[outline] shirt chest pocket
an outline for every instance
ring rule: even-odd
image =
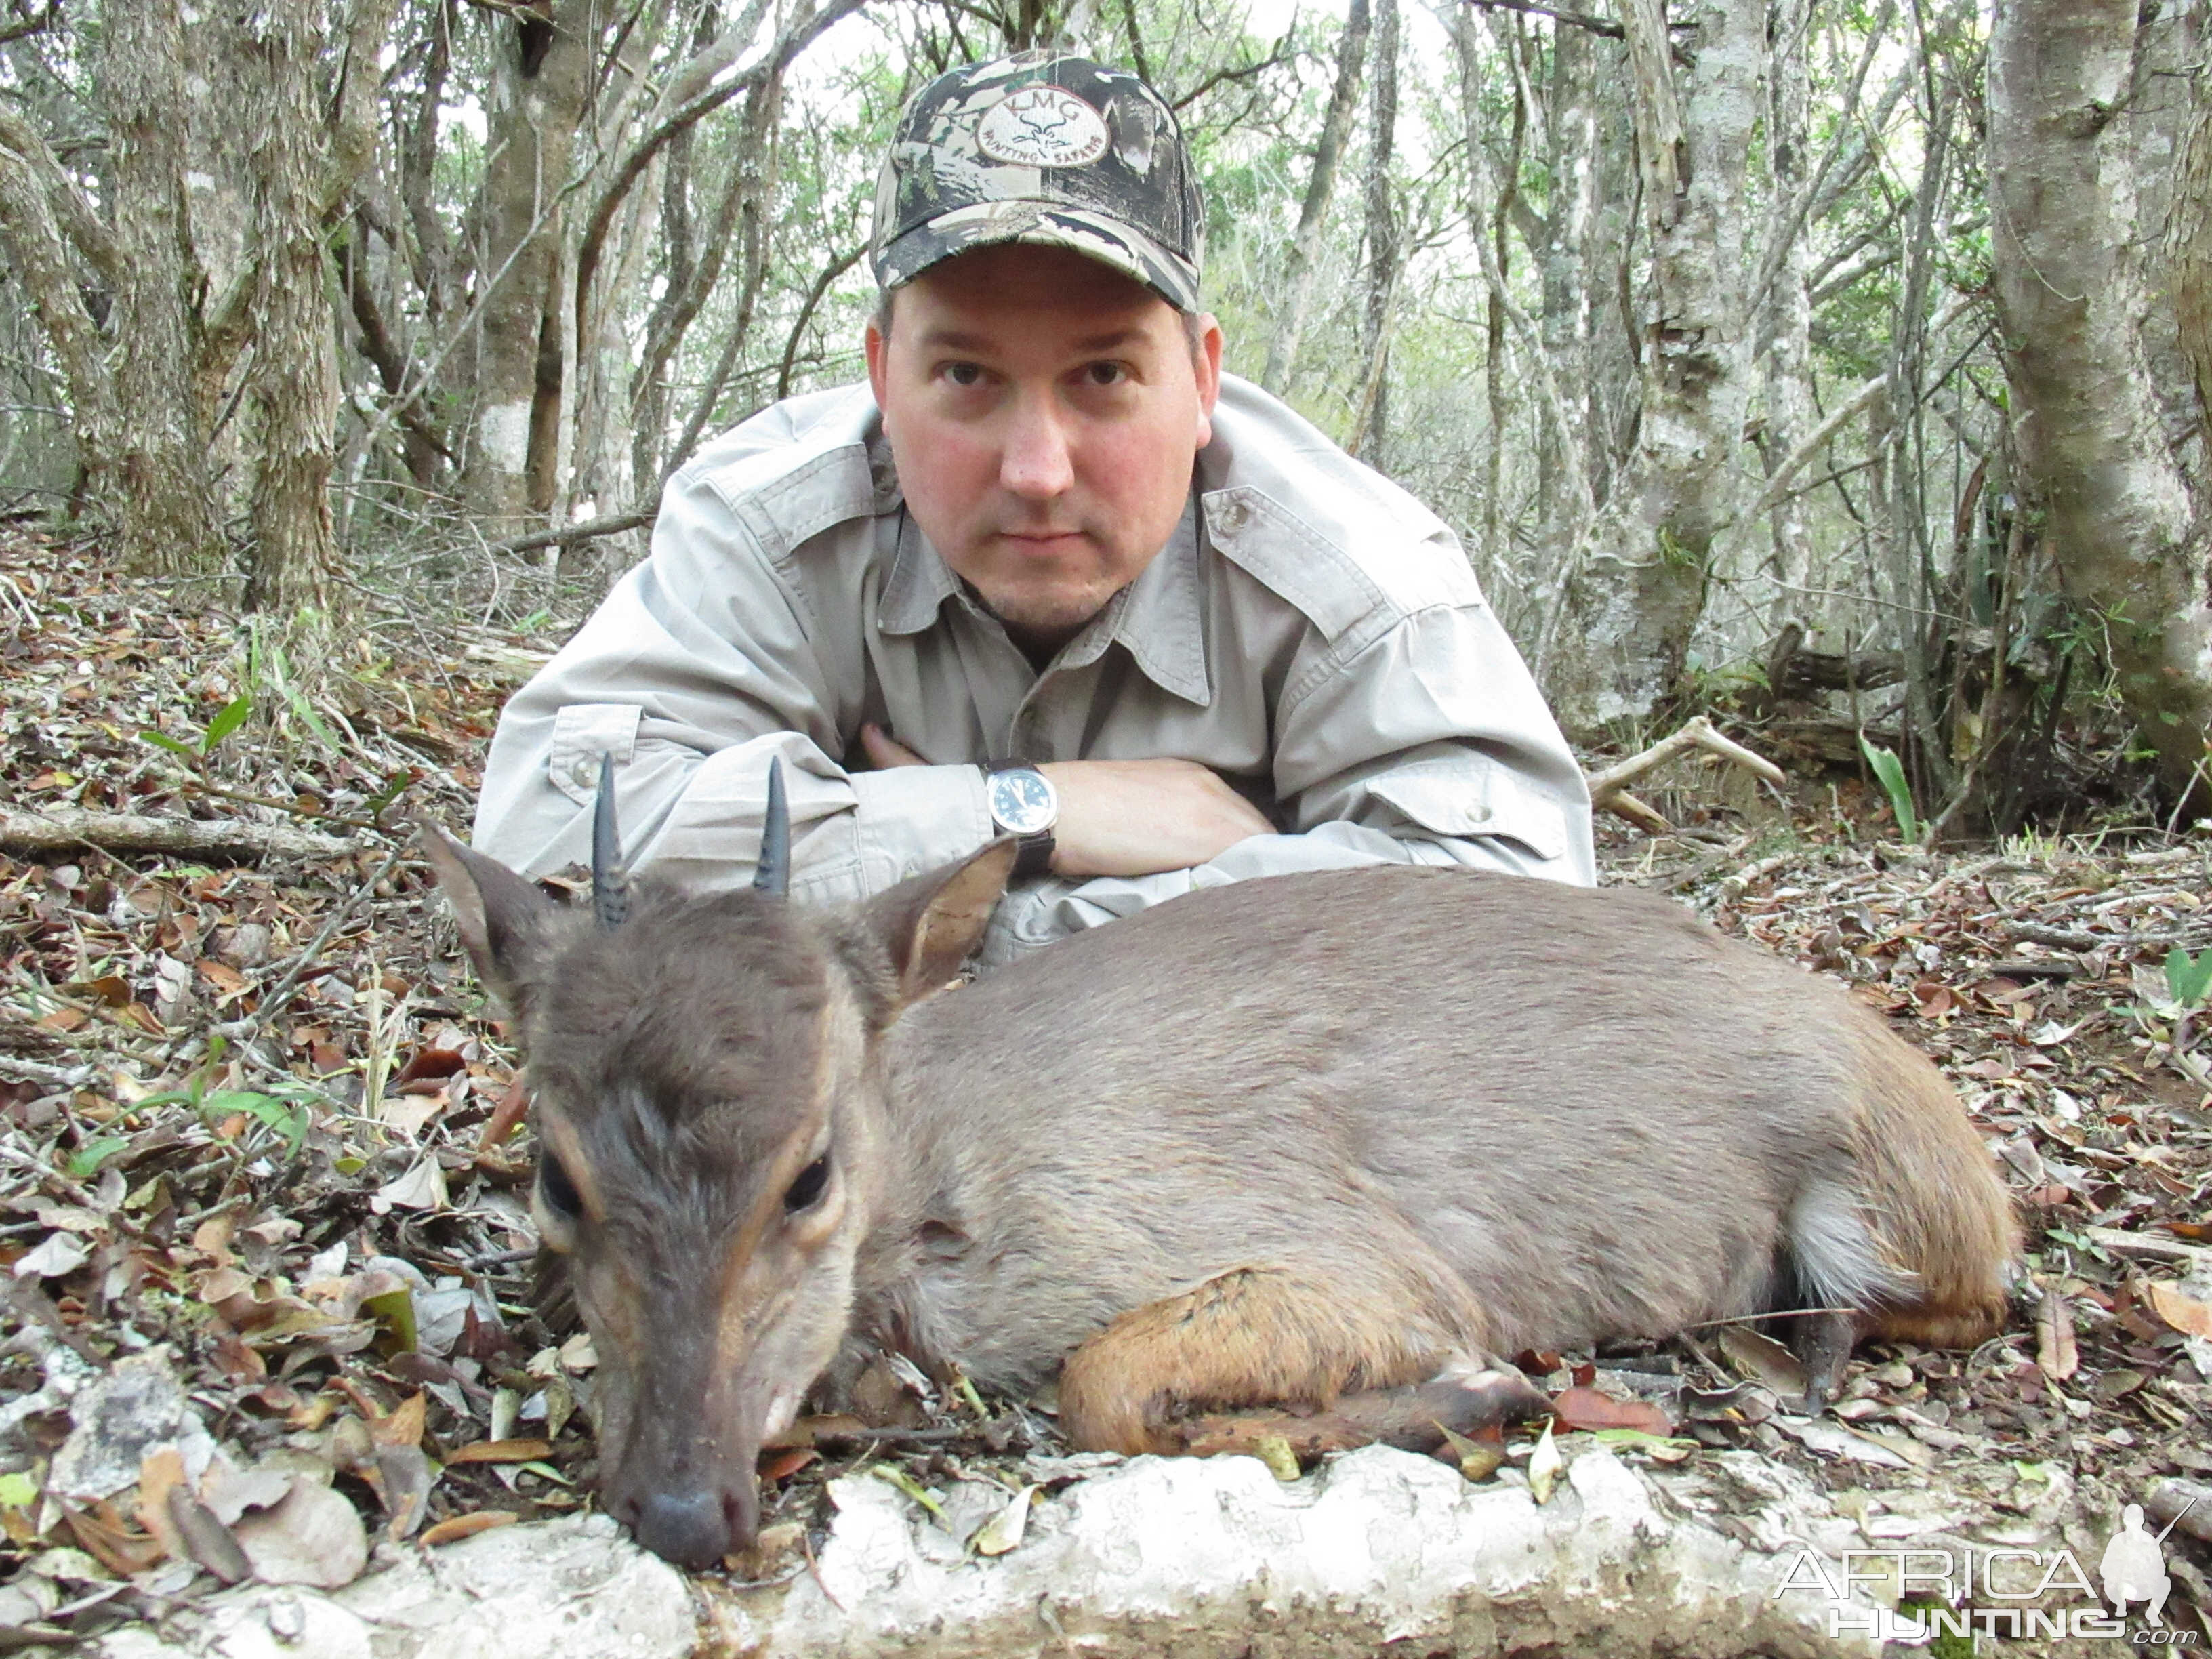
[[[566,704],[556,714],[548,755],[549,778],[556,788],[579,805],[590,805],[596,798],[602,756],[611,756],[617,768],[631,761],[643,710],[638,705],[614,702]]]

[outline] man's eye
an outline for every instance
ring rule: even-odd
[[[1087,365],[1084,372],[1086,380],[1095,386],[1104,386],[1123,384],[1130,378],[1126,366],[1117,362],[1101,362]]]
[[[969,362],[952,362],[943,366],[939,372],[949,383],[960,387],[972,387],[982,382],[983,372],[979,365]]]

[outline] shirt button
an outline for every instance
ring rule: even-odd
[[[593,782],[595,778],[595,769],[593,763],[587,758],[578,758],[570,768],[570,775],[574,781],[580,785],[588,786]]]

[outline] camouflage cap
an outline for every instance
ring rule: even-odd
[[[871,244],[872,263],[879,287],[895,289],[944,259],[975,247],[1007,242],[1066,247],[1100,261],[1146,285],[1182,312],[1198,310],[1203,234],[1202,204],[1176,114],[1153,89],[1134,76],[1061,53],[1035,52],[951,71],[923,88],[902,113],[878,181]]]

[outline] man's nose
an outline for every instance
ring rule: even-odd
[[[1073,483],[1071,439],[1059,412],[1044,400],[1027,401],[1014,414],[1002,452],[1000,484],[1013,495],[1031,500],[1048,500],[1066,492]]]

